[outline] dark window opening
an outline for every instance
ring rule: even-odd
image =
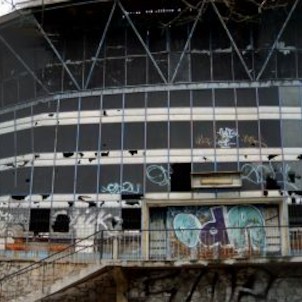
[[[125,208],[127,209],[122,209],[122,217],[123,223],[122,225],[124,230],[137,230],[141,229],[141,210],[140,208],[136,208],[130,209],[132,208]]]
[[[178,192],[191,191],[191,181],[190,177],[191,169],[191,164],[189,163],[176,163],[178,164],[173,164],[171,165],[172,169],[171,180],[171,191],[174,192]]]
[[[29,231],[34,232],[35,235],[40,232],[49,232],[50,213],[50,209],[31,209],[30,216],[30,218]]]
[[[70,220],[68,216],[63,214],[61,214],[57,216],[55,222],[53,226],[53,231],[56,232],[69,232],[69,226]]]
[[[302,204],[292,204],[288,206],[289,224],[289,226],[294,227],[302,226]]]

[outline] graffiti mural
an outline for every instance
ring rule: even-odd
[[[166,224],[170,238],[169,241],[170,254],[175,248],[179,249],[181,246],[185,248],[199,250],[203,248],[228,248],[236,252],[240,253],[247,250],[262,252],[270,251],[270,238],[277,235],[271,233],[277,229],[268,228],[272,226],[276,227],[279,225],[278,218],[278,206],[242,205],[237,206],[218,206],[212,207],[206,206],[202,207],[198,206],[184,207],[169,207],[167,211]]]
[[[228,232],[231,241],[237,249],[243,249],[247,244],[251,244],[253,249],[258,249],[263,250],[265,247],[265,240],[266,238],[264,226],[265,226],[265,222],[260,211],[256,207],[250,206],[233,206],[228,212],[228,227],[230,228]],[[247,234],[246,229],[248,228],[249,232]]]

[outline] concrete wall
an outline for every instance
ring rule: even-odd
[[[275,302],[302,302],[302,290],[301,285],[302,277],[302,266],[298,264],[286,264],[271,263],[259,266],[191,267],[181,267],[151,268],[136,267],[118,268],[107,267],[91,277],[77,284],[54,295],[45,298],[40,301],[70,301],[93,302],[101,301],[135,302],[210,302],[256,302],[260,301]],[[37,274],[33,273],[30,277],[18,279],[18,291],[26,288],[25,294],[31,292],[38,280]],[[70,276],[78,276],[78,267],[67,268],[62,265],[56,272],[57,278],[63,277]],[[7,272],[13,272],[25,265],[23,263],[2,262],[1,267],[1,277]],[[1,293],[0,301],[11,301],[8,295],[10,289],[16,289],[14,282],[10,282]]]

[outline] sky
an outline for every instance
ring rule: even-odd
[[[11,5],[9,4],[10,0],[0,0],[0,16],[1,16],[7,13],[11,10]]]

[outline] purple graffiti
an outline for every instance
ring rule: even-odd
[[[210,209],[211,210],[212,220],[209,221],[202,225],[200,233],[200,240],[204,245],[209,246],[215,245],[217,244],[224,245],[229,244],[229,241],[228,236],[226,231],[226,227],[224,218],[223,207],[215,207]]]

